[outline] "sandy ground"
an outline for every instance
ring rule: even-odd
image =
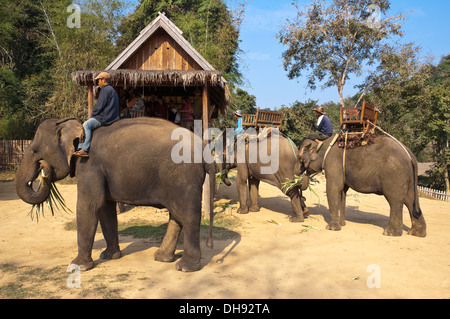
[[[66,267],[77,254],[76,232],[63,229],[66,223],[75,219],[74,215],[58,214],[34,221],[27,215],[31,207],[17,198],[12,182],[0,182],[0,298],[253,298],[450,298],[450,203],[421,198],[420,203],[427,225],[427,238],[414,237],[405,234],[411,225],[408,212],[404,208],[404,234],[400,237],[386,237],[381,234],[388,223],[389,207],[384,197],[349,192],[347,203],[347,225],[339,232],[324,230],[329,217],[325,193],[325,179],[320,177],[320,183],[313,186],[320,198],[320,202],[312,192],[306,191],[307,204],[311,212],[302,224],[289,223],[290,201],[281,191],[265,183],[260,185],[260,212],[241,216],[231,209],[231,217],[239,223],[227,233],[229,239],[215,240],[214,250],[208,249],[202,239],[203,269],[193,273],[176,272],[174,263],[154,262],[153,255],[161,243],[146,239],[137,239],[130,236],[120,236],[123,258],[110,261],[99,260],[99,255],[106,245],[100,232],[96,236],[93,253],[97,267],[81,274],[80,288],[68,288]],[[142,219],[163,224],[168,220],[167,214],[151,208],[138,207],[119,215],[119,222]],[[70,209],[76,210],[76,185],[58,185]],[[232,204],[237,204],[236,188],[221,185],[216,199]],[[177,252],[182,253],[182,244]],[[221,214],[230,214],[229,210]]]

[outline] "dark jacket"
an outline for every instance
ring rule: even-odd
[[[119,118],[119,99],[117,94],[115,90],[109,85],[104,85],[101,89],[97,103],[90,117],[97,119],[102,125],[109,125],[120,119]]]
[[[328,136],[331,136],[333,132],[332,124],[329,118],[325,115],[324,115],[317,129],[321,133]]]

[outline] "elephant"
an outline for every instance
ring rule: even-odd
[[[48,119],[40,124],[15,176],[15,188],[18,195],[23,201],[32,204],[42,203],[48,198],[51,183],[63,179],[69,174],[77,176],[77,202],[76,209],[78,254],[71,264],[79,266],[81,270],[89,270],[95,266],[91,256],[95,233],[99,220],[107,246],[99,257],[103,259],[119,259],[122,254],[119,246],[116,202],[142,206],[155,206],[160,205],[169,209],[169,220],[166,234],[159,248],[154,255],[155,260],[162,262],[172,262],[176,259],[174,254],[181,230],[184,229],[184,250],[182,258],[176,264],[177,269],[183,271],[196,271],[201,269],[200,229],[203,185],[207,173],[211,176],[209,186],[211,199],[209,203],[210,227],[207,245],[212,247],[213,200],[215,188],[215,166],[204,162],[198,163],[175,163],[171,158],[171,150],[176,142],[170,139],[172,131],[181,127],[163,119],[149,118],[122,119],[108,126],[103,126],[94,131],[89,158],[79,158],[72,155],[83,136],[83,129],[80,121],[74,118],[59,119]],[[30,186],[42,169],[45,173],[44,182],[40,189],[36,191]],[[187,132],[192,139],[196,138],[193,133]]]
[[[224,183],[229,186],[232,185],[227,175],[230,169],[237,168],[237,175],[236,182],[240,204],[237,212],[241,214],[246,214],[250,212],[257,212],[261,209],[258,204],[258,195],[260,180],[278,188],[284,192],[283,183],[290,179],[294,179],[294,175],[299,175],[300,169],[300,163],[298,159],[298,149],[294,143],[278,133],[273,133],[266,137],[257,138],[256,135],[247,139],[245,147],[245,160],[238,161],[238,156],[229,163],[225,160],[226,152],[224,156],[223,164],[218,164],[219,170],[225,169],[225,174]],[[307,176],[304,176],[301,187],[292,187],[285,193],[290,197],[292,210],[292,214],[289,219],[292,222],[304,222],[304,217],[308,212],[301,191],[307,189],[309,185],[309,180]],[[262,143],[266,143],[266,150],[272,150],[272,141],[276,136],[279,144],[277,157],[278,163],[277,169],[264,172],[261,169],[268,166],[261,157],[260,151]],[[234,153],[238,153],[237,146],[238,142],[234,142],[233,146],[235,150]],[[256,160],[250,160],[251,153],[255,154]],[[248,192],[250,199],[250,208],[248,205]]]
[[[417,186],[418,181],[417,170],[417,161],[412,152],[390,136],[380,135],[373,138],[373,144],[348,149],[340,148],[336,142],[330,146],[334,137],[325,140],[322,146],[317,151],[317,143],[307,139],[302,142],[300,149],[300,156],[302,164],[302,171],[306,170],[307,175],[325,170],[327,198],[331,217],[331,222],[325,227],[329,230],[339,231],[345,224],[345,216],[346,194],[349,188],[362,193],[372,193],[385,196],[390,206],[390,216],[389,223],[383,234],[389,236],[401,236],[403,227],[402,210],[404,204],[408,208],[412,224],[408,234],[420,237],[426,237],[426,224],[420,207]]]

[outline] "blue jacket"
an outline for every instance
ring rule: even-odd
[[[318,131],[325,135],[331,136],[333,133],[332,123],[331,122],[329,118],[325,115],[323,115],[323,117],[318,127],[317,126]]]
[[[234,132],[237,134],[241,133],[243,131],[242,122],[242,118],[241,116],[238,120],[237,124],[237,128],[234,129]]]
[[[120,119],[119,118],[119,99],[117,94],[115,90],[109,85],[104,85],[101,89],[97,103],[90,117],[97,119],[102,125],[109,125]]]

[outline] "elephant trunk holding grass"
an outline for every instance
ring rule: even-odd
[[[392,138],[384,135],[380,135],[373,139],[374,144],[354,148],[345,150],[339,147],[336,143],[329,148],[333,137],[326,140],[317,152],[317,142],[306,139],[300,147],[300,153],[303,169],[310,173],[319,172],[325,169],[327,198],[331,217],[331,221],[326,228],[330,230],[340,230],[345,224],[345,214],[346,194],[349,188],[362,193],[372,193],[385,196],[390,206],[390,218],[388,226],[384,231],[384,235],[393,236],[402,236],[403,221],[402,216],[403,204],[408,208],[412,224],[409,234],[421,237],[426,237],[426,224],[420,207],[417,186],[417,161],[411,151]]]
[[[118,235],[118,224],[116,210],[116,202],[143,206],[154,205],[161,205],[169,209],[169,221],[166,234],[160,247],[155,254],[155,260],[165,262],[175,261],[175,250],[182,228],[184,232],[184,256],[177,262],[177,269],[184,271],[196,271],[201,269],[200,233],[202,190],[206,174],[210,175],[210,223],[209,245],[211,245],[213,216],[212,212],[215,187],[215,165],[204,163],[174,163],[171,157],[172,148],[178,142],[171,140],[171,132],[179,127],[167,121],[154,118],[124,119],[109,126],[101,127],[94,131],[89,158],[76,158],[71,156],[83,135],[82,124],[76,119],[71,118],[62,120],[52,119],[44,121],[38,128],[32,143],[26,151],[15,178],[16,192],[21,199],[30,204],[40,204],[49,197],[51,183],[62,179],[70,174],[77,176],[77,226],[78,256],[71,262],[84,271],[95,267],[91,255],[98,220],[108,247],[99,257],[106,259],[121,258]],[[44,177],[38,192],[32,189],[32,183],[41,172]],[[188,135],[193,143],[195,136],[189,131]]]
[[[249,212],[258,212],[260,209],[258,203],[258,195],[260,180],[272,185],[283,191],[291,199],[292,214],[290,217],[290,222],[304,222],[304,217],[308,212],[302,196],[302,190],[306,190],[309,185],[309,180],[307,176],[303,176],[302,185],[293,187],[287,189],[282,185],[289,179],[294,179],[296,175],[300,175],[300,162],[298,156],[298,150],[294,143],[281,135],[278,130],[272,129],[267,136],[265,130],[256,137],[256,131],[250,131],[249,135],[243,134],[237,136],[237,140],[233,143],[229,142],[225,143],[229,146],[227,150],[224,140],[224,149],[227,152],[234,148],[234,161],[229,161],[225,152],[223,163],[217,165],[220,170],[224,170],[224,175],[223,182],[228,186],[232,185],[227,175],[230,169],[237,168],[236,182],[240,206],[237,213],[246,214]],[[266,153],[270,159],[268,162],[266,157]],[[250,206],[248,206],[248,196],[250,200]],[[276,142],[278,147],[272,147]],[[278,165],[273,165],[275,161]],[[239,150],[241,142],[241,151]],[[249,133],[249,128],[246,132]]]

